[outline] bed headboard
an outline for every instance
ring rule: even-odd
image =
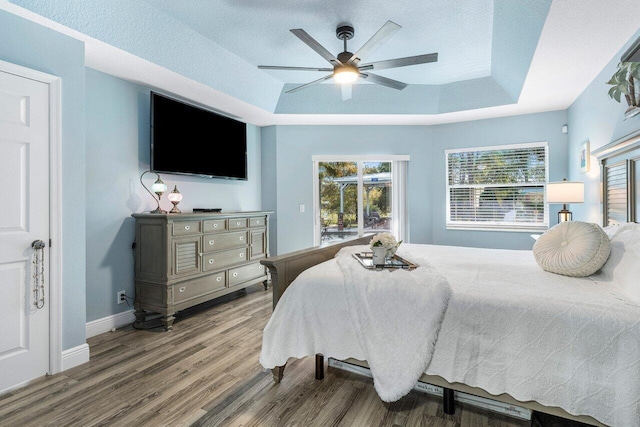
[[[603,226],[627,222],[638,222],[640,218],[640,131],[594,150],[591,154],[596,156],[601,166],[603,214]]]

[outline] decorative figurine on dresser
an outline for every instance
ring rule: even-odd
[[[183,214],[134,213],[135,224],[135,317],[138,324],[144,322],[148,313],[159,313],[166,331],[172,329],[176,312],[261,282],[268,288],[268,272],[259,261],[268,257],[268,222],[271,212],[263,211],[244,212],[198,212]]]

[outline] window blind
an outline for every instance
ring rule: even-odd
[[[446,150],[447,188],[447,227],[452,228],[503,228],[536,230],[548,227],[548,216],[545,201],[545,185],[547,181],[547,142],[467,149]]]

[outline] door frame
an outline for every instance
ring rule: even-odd
[[[45,73],[0,60],[0,71],[47,84],[49,88],[49,235],[50,242],[49,249],[49,270],[48,279],[49,283],[48,298],[50,314],[49,319],[49,374],[61,373],[62,367],[62,314],[61,287],[62,279],[61,256],[62,247],[61,200],[61,143],[62,139],[61,128],[61,78]]]

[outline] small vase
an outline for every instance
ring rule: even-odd
[[[387,253],[387,249],[381,246],[376,246],[372,248],[373,255],[372,260],[374,265],[384,265]]]

